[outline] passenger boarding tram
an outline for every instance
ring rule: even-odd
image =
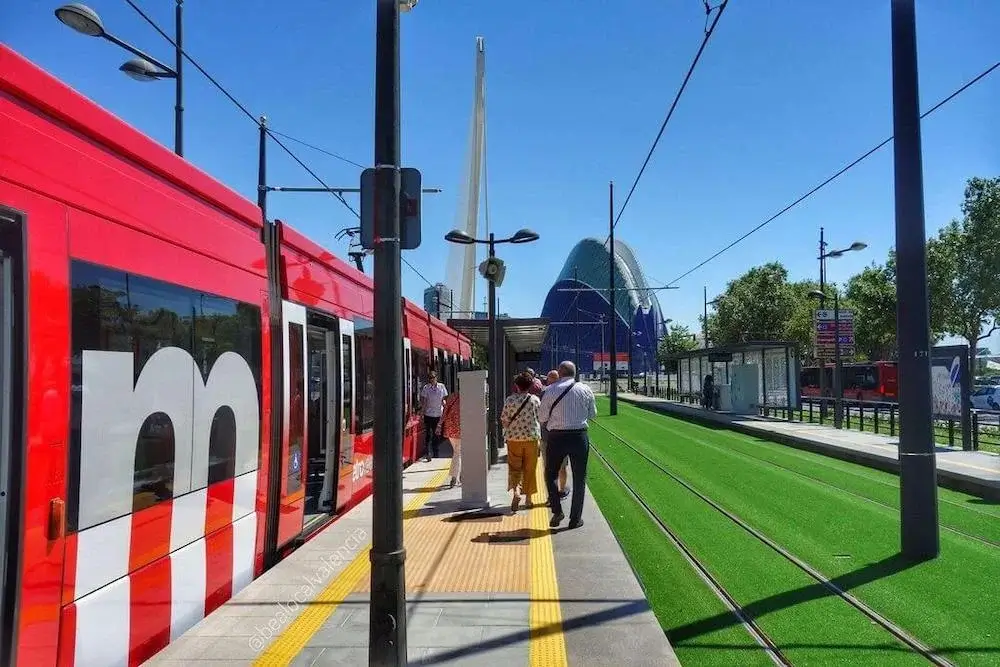
[[[7,554],[0,570],[0,665],[134,666],[149,658],[370,492],[372,465],[373,389],[372,280],[281,222],[262,221],[261,210],[0,44],[0,454],[0,553]],[[420,456],[421,424],[413,410],[420,383],[432,365],[453,389],[456,371],[470,360],[469,340],[404,300],[405,462]]]

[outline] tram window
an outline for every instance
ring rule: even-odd
[[[373,428],[374,420],[374,330],[371,323],[361,320],[355,320],[355,336],[357,355],[357,361],[355,377],[355,392],[360,395],[357,400],[358,433],[364,433],[369,431]]]
[[[428,370],[428,353],[413,347],[412,352],[413,358],[411,371],[413,379],[412,385],[413,395],[413,404],[415,408],[419,407],[420,393],[423,384],[426,383]]]
[[[342,373],[343,395],[343,420],[350,420],[353,413],[353,384],[354,378],[353,357],[352,340],[351,336],[346,335],[342,335]],[[354,425],[348,422],[348,431],[354,433]]]
[[[302,457],[304,449],[304,428],[305,404],[304,387],[303,329],[300,324],[289,323],[288,337],[289,351],[290,410],[289,419],[289,443],[285,469],[287,481],[286,493],[290,494],[299,490],[301,486]]]
[[[201,372],[200,382],[206,382],[216,359],[225,352],[236,352],[248,363],[260,392],[260,311],[256,307],[160,281],[75,260],[71,267],[71,393],[68,528],[78,531],[174,497],[174,468],[177,442],[193,441],[193,432],[182,439],[176,429],[180,423],[194,429],[193,396],[185,397],[165,389],[177,377],[142,381],[150,357],[165,348],[178,348],[188,354]],[[134,392],[118,400],[127,401],[138,392],[149,392],[145,398],[137,396],[131,405],[153,404],[151,397],[156,395],[156,411],[144,416],[141,424],[120,423],[107,415],[115,412],[97,401],[101,415],[83,415],[83,395],[107,397],[109,388],[83,385],[88,352],[113,352],[133,354]],[[202,436],[209,438],[209,483],[234,477],[237,416],[229,406],[222,406],[214,413],[210,431]],[[138,436],[134,442],[122,436],[138,426]],[[93,429],[86,443],[82,442],[87,419]],[[120,420],[137,418],[123,408]],[[204,486],[204,480],[200,485],[184,484],[182,488]],[[192,469],[189,461],[182,469]],[[178,386],[191,386],[181,380]]]

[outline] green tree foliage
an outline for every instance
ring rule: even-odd
[[[937,260],[941,265],[941,283],[947,286],[944,319],[946,332],[966,339],[970,348],[970,355],[974,355],[979,341],[985,339],[1000,327],[1000,178],[989,179],[973,178],[968,182],[962,207],[963,219],[954,221],[940,231],[936,239]]]
[[[668,356],[693,349],[698,345],[688,327],[683,325],[673,324],[670,327],[668,332],[660,341],[657,354],[657,359],[660,364],[665,364]]]
[[[754,340],[779,340],[787,336],[788,324],[795,311],[795,291],[787,280],[787,270],[780,263],[772,262],[765,265],[754,267],[735,280],[730,281],[725,292],[718,298],[714,314],[709,317],[708,325],[710,342],[715,346],[719,346]]]
[[[873,265],[852,276],[847,284],[846,296],[854,310],[854,326],[856,349],[859,355],[872,360],[892,359],[895,355],[896,343],[896,300],[895,267],[891,259],[886,265]]]

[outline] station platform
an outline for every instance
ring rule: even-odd
[[[660,413],[704,423],[723,425],[735,431],[894,473],[899,471],[899,438],[846,429],[836,429],[831,426],[790,421],[751,415],[736,415],[729,413],[712,411],[689,404],[620,391],[619,400]],[[936,452],[938,483],[944,487],[1000,502],[1000,456],[988,452],[965,451],[939,446]]]
[[[460,510],[461,487],[447,488],[450,458],[416,463],[404,471],[404,535],[406,558],[408,664],[413,665],[465,665],[598,666],[620,664],[662,667],[679,664],[624,554],[588,490],[581,527],[549,529],[550,510],[542,504],[511,514],[503,449],[499,465],[492,466],[487,479],[492,508],[472,512]],[[185,665],[368,665],[370,549],[372,506],[370,497],[332,524],[146,663],[166,667]],[[537,504],[546,498],[539,464]]]

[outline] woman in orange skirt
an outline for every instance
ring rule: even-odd
[[[532,497],[537,491],[536,469],[539,455],[540,425],[538,420],[539,398],[528,391],[532,386],[532,379],[526,374],[522,374],[515,380],[515,392],[505,400],[501,414],[501,422],[507,447],[508,479],[508,489],[513,491],[511,511],[516,512],[520,504],[520,496],[524,494],[528,508],[532,506]]]

